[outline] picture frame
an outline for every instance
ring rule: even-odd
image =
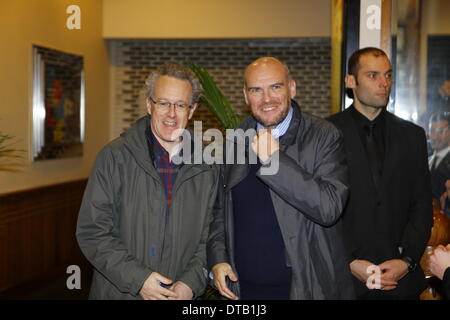
[[[33,161],[79,157],[83,156],[85,106],[84,81],[84,62],[82,56],[40,46],[33,45],[33,96],[32,119],[32,155]]]

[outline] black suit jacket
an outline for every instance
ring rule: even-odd
[[[439,200],[442,195],[446,190],[445,185],[446,180],[450,179],[450,152],[448,152],[436,168],[430,170],[431,177],[432,189],[433,198]]]
[[[349,109],[331,116],[328,120],[335,124],[344,134],[344,145],[349,169],[350,189],[349,199],[343,213],[343,221],[346,247],[352,259],[360,259],[367,260],[375,264],[379,264],[387,260],[400,258],[399,246],[404,248],[404,254],[419,262],[430,235],[433,221],[432,214],[431,189],[427,153],[425,132],[421,127],[403,120],[388,112],[386,116],[385,129],[386,146],[382,180],[378,193],[371,177],[367,156]],[[426,287],[423,271],[418,267],[416,271],[408,274],[400,281],[398,287],[387,293],[400,298],[418,294]],[[354,278],[355,290],[358,296],[368,291],[365,284]]]
[[[444,274],[443,281],[444,292],[447,300],[450,300],[450,267],[447,267]]]

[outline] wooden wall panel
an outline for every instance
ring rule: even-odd
[[[14,193],[0,195],[0,292],[28,283],[45,279],[64,276],[66,268],[73,264],[80,265],[86,263],[76,241],[75,235],[76,223],[83,193],[88,180],[82,180]]]
[[[1,291],[2,284],[6,283],[8,278],[7,275],[8,275],[7,268],[7,261],[3,256],[3,255],[6,251],[7,245],[7,230],[6,225],[4,225],[0,224],[0,289]]]

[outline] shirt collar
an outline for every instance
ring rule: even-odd
[[[155,136],[150,128],[149,128],[148,132],[150,137],[150,139],[153,145],[152,152],[153,158],[156,159],[160,158],[166,155],[169,155],[169,160],[171,161],[173,157],[174,156],[180,153],[180,152],[182,148],[182,143],[177,144],[172,150],[171,154],[163,147]]]
[[[430,160],[430,165],[435,160],[433,159],[437,157],[436,168],[442,160],[450,150],[450,146],[447,147],[438,152],[434,152],[433,156]]]
[[[374,120],[370,120],[367,118],[361,113],[353,106],[351,108],[351,113],[354,119],[357,123],[359,126],[363,127],[368,125],[372,122],[373,122],[377,125],[384,123],[386,115],[386,111],[384,107],[380,113]]]
[[[278,124],[275,128],[272,129],[272,136],[276,139],[278,139],[286,133],[289,127],[293,114],[293,109],[291,105],[289,111],[289,112],[282,122]],[[264,130],[265,128],[263,125],[258,122],[257,123],[257,130]]]

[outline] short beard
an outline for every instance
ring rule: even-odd
[[[252,113],[252,115],[256,120],[258,122],[264,126],[266,128],[272,128],[276,126],[282,122],[285,119],[289,112],[290,108],[291,107],[285,109],[273,122],[269,123],[264,122],[264,120],[258,115],[254,113]]]
[[[380,109],[384,108],[388,105],[389,101],[389,96],[391,95],[387,95],[387,99],[386,99],[387,101],[382,105],[376,105],[368,103],[366,101],[359,99],[359,96],[358,99],[360,102],[362,104],[366,106],[372,107],[373,108]]]

